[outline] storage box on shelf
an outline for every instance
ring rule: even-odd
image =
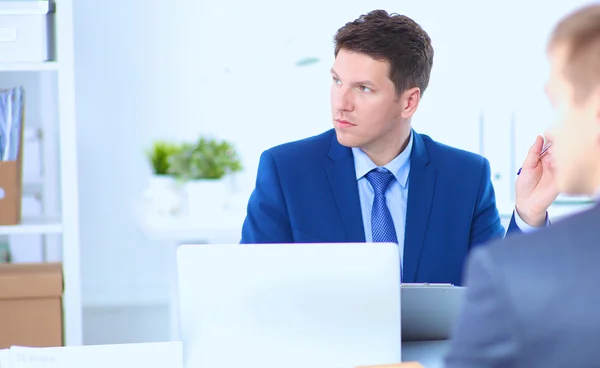
[[[22,1],[10,1],[2,0],[0,4],[0,62],[41,62],[54,60],[54,12],[53,3],[47,0]]]
[[[53,263],[41,263],[37,264],[0,264],[0,326],[0,348],[8,348],[15,345],[44,347],[59,346],[63,345],[62,314],[62,301],[63,281],[61,264]]]

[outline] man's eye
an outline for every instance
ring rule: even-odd
[[[359,89],[363,92],[371,92],[370,88],[365,86],[360,86]]]
[[[332,77],[334,82],[337,84],[341,84],[341,82],[338,78],[334,77]]]

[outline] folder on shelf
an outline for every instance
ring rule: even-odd
[[[12,89],[0,91],[0,160],[5,161],[13,161],[17,160],[21,142],[22,117],[23,97],[23,93],[22,88],[18,87]]]
[[[0,225],[15,225],[21,222],[22,171],[22,164],[24,113],[24,93],[22,87],[17,87],[10,89],[0,90]]]

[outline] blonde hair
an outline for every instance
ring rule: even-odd
[[[550,49],[558,45],[566,46],[567,53],[563,72],[565,76],[573,85],[575,92],[575,101],[581,102],[587,99],[594,90],[600,86],[600,4],[593,4],[579,9],[562,19],[555,28],[551,36],[549,45]]]

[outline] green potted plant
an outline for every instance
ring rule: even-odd
[[[179,213],[181,209],[183,201],[181,189],[174,177],[170,172],[170,165],[171,157],[179,152],[183,149],[183,145],[163,140],[158,140],[152,144],[150,148],[146,150],[146,157],[149,162],[152,172],[149,185],[144,194],[145,198],[149,201],[153,212],[159,215],[175,215]]]
[[[228,194],[224,179],[227,175],[236,173],[242,170],[241,160],[233,144],[226,140],[219,140],[211,138],[201,137],[194,143],[184,143],[178,151],[170,156],[168,173],[172,175],[183,184],[189,208],[189,214],[193,216],[206,214],[205,209],[220,209],[225,203]]]
[[[195,143],[184,143],[179,150],[170,156],[168,173],[183,181],[204,180],[219,180],[229,173],[235,173],[242,170],[242,165],[234,146],[230,142],[223,140],[210,139],[202,137]]]
[[[181,145],[166,141],[160,140],[153,143],[152,147],[146,151],[146,155],[149,161],[154,175],[159,176],[171,175],[169,172],[170,164],[169,166],[170,157],[182,149]]]

